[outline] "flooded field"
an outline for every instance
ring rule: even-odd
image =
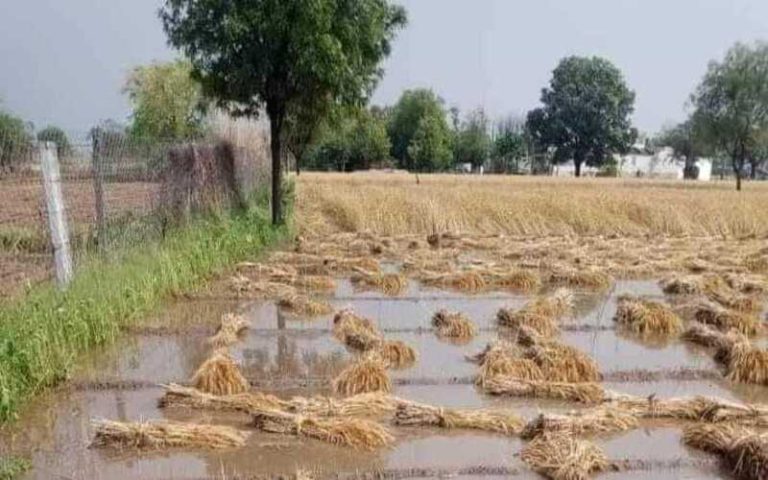
[[[301,436],[269,433],[253,428],[248,413],[158,406],[168,383],[190,385],[190,378],[211,353],[209,341],[226,313],[240,314],[250,326],[228,350],[253,390],[286,399],[294,397],[335,396],[332,380],[361,355],[334,337],[334,313],[344,309],[371,320],[386,340],[401,341],[418,352],[417,362],[405,368],[389,369],[393,397],[446,408],[505,410],[530,421],[542,413],[587,412],[592,406],[555,399],[486,394],[475,382],[479,366],[467,359],[499,340],[515,342],[517,333],[498,324],[497,313],[501,308],[517,311],[539,296],[553,292],[557,286],[545,283],[530,291],[487,286],[473,291],[442,287],[417,275],[408,275],[407,284],[388,294],[360,286],[354,272],[335,272],[333,289],[323,293],[296,286],[294,292],[330,304],[332,313],[310,316],[279,307],[280,296],[253,290],[233,294],[229,279],[221,279],[205,294],[175,302],[149,320],[129,329],[121,341],[82,360],[80,370],[64,385],[39,397],[27,408],[18,422],[1,433],[2,452],[31,456],[33,468],[26,478],[117,479],[291,478],[308,474],[316,478],[540,478],[519,456],[528,442],[517,435],[423,426],[390,426],[388,418],[379,418],[395,439],[389,446],[365,450],[337,446]],[[650,340],[619,329],[614,319],[620,301],[627,293],[661,303],[675,303],[660,287],[659,278],[626,280],[612,278],[608,289],[571,287],[574,311],[558,322],[558,341],[594,359],[603,377],[599,385],[612,395],[665,399],[703,395],[739,403],[768,404],[768,387],[730,382],[710,349],[682,340],[679,335]],[[638,425],[625,431],[586,435],[612,463],[600,478],[714,479],[731,477],[715,456],[687,447],[682,440],[684,423],[667,419],[641,418]],[[92,448],[94,418],[136,423],[155,419],[231,426],[251,433],[244,447],[216,450],[185,448],[138,450],[131,448]],[[476,327],[476,336],[466,339],[446,339],[435,334],[431,318],[440,309],[463,313]],[[382,275],[407,270],[402,261],[381,261]],[[764,338],[760,334],[751,340],[759,346]],[[252,281],[259,281],[260,274],[249,274]]]

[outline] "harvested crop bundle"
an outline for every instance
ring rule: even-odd
[[[206,341],[215,348],[220,348],[227,347],[233,344],[237,343],[239,334],[250,326],[249,322],[241,315],[229,313],[222,316],[220,324],[214,335]]]
[[[387,295],[397,295],[404,291],[408,285],[408,281],[406,277],[397,273],[371,273],[363,271],[358,271],[351,276],[351,281],[357,288],[366,289],[375,289]]]
[[[189,424],[165,421],[160,421],[128,423],[102,420],[92,422],[95,432],[92,446],[97,447],[135,448],[142,449],[159,449],[183,447],[216,449],[243,447],[250,434],[230,427],[224,426]]]
[[[732,288],[735,290],[745,294],[759,294],[768,292],[768,284],[763,276],[732,273],[727,273],[723,275],[724,281]]]
[[[192,388],[171,384],[164,387],[166,392],[159,402],[159,408],[169,408],[176,407],[205,410],[222,411],[238,411],[247,413],[253,410],[264,409],[286,409],[290,407],[290,403],[271,395],[260,393],[241,393],[229,395],[214,395]]]
[[[590,442],[576,439],[569,435],[545,433],[534,438],[522,451],[521,458],[533,471],[553,480],[587,480],[591,474],[606,471],[610,466],[607,459],[601,449]]]
[[[390,368],[401,368],[412,365],[417,359],[417,352],[410,346],[401,341],[384,340],[376,347],[376,351]]]
[[[432,324],[436,331],[438,336],[450,338],[469,339],[475,337],[477,329],[475,325],[464,314],[457,312],[452,312],[442,309],[435,313],[432,319]]]
[[[521,380],[508,377],[496,377],[488,380],[483,386],[484,391],[492,395],[503,395],[523,397],[545,398],[578,402],[590,404],[602,402],[605,396],[605,392],[599,384],[593,383],[573,383]]]
[[[541,370],[544,380],[555,382],[567,382],[571,383],[594,382],[601,380],[599,367],[593,358],[573,347],[554,341],[541,343],[524,349],[522,354],[523,358],[532,360]]]
[[[386,364],[384,360],[377,355],[368,355],[344,369],[333,381],[333,388],[336,393],[348,396],[371,392],[383,392],[387,393],[391,391],[391,383],[386,370]]]
[[[695,320],[700,323],[714,326],[718,329],[723,332],[734,330],[745,335],[756,335],[761,324],[756,316],[746,313],[730,310],[717,303],[706,300],[700,300],[692,306],[693,314]]]
[[[725,352],[730,350],[735,342],[739,340],[739,335],[731,335],[720,332],[702,324],[691,324],[686,330],[681,337],[684,340],[706,347],[710,347]]]
[[[726,360],[727,378],[732,381],[743,383],[763,385],[768,385],[768,352],[764,349],[753,346],[747,341],[736,341],[727,353]]]
[[[314,300],[304,295],[292,295],[282,297],[278,302],[278,307],[295,315],[304,316],[314,316],[327,315],[333,312],[333,308],[328,302]]]
[[[269,298],[287,296],[296,294],[296,290],[293,286],[282,283],[267,281],[254,281],[242,275],[234,275],[229,282],[230,289],[239,295],[245,295],[258,298]]]
[[[378,346],[381,342],[381,336],[372,321],[357,315],[350,310],[341,310],[334,315],[333,324],[333,331],[335,338],[344,343],[349,347],[359,351],[368,351]]]
[[[393,413],[399,405],[407,402],[401,399],[382,392],[370,392],[339,399],[328,397],[293,397],[286,403],[290,404],[284,410],[305,415],[324,417],[376,417]]]
[[[388,445],[394,440],[386,428],[378,423],[358,418],[319,418],[282,412],[274,410],[261,410],[252,413],[253,427],[266,432],[302,436],[316,439],[336,445],[360,449],[370,450]]]
[[[728,424],[700,424],[687,427],[684,431],[683,439],[685,443],[691,447],[718,454],[732,470],[734,477],[747,480],[762,480],[768,477],[768,436],[764,434],[759,434],[751,429],[736,425]]]
[[[637,418],[632,414],[613,407],[599,407],[594,409],[574,412],[566,415],[550,414],[541,414],[529,422],[521,432],[521,437],[525,439],[531,439],[546,433],[559,433],[571,436],[619,432],[636,428],[638,424]]]
[[[561,269],[550,273],[546,278],[547,282],[552,285],[564,286],[574,288],[601,290],[606,290],[611,287],[612,280],[610,276],[603,272],[598,270],[580,269],[569,269]]]
[[[683,330],[683,321],[667,307],[657,302],[642,299],[626,295],[619,298],[617,310],[614,320],[624,329],[643,336],[663,336],[670,337],[679,335]]]
[[[677,275],[664,280],[660,283],[664,293],[671,294],[693,295],[702,294],[705,288],[702,277],[695,275]]]
[[[529,291],[538,290],[541,286],[541,279],[538,274],[530,270],[512,270],[510,271],[500,271],[489,272],[486,276],[490,285],[494,287],[528,292]]]
[[[393,424],[403,426],[433,426],[448,429],[473,429],[501,433],[507,435],[513,435],[519,432],[523,425],[521,418],[509,412],[494,410],[473,410],[451,409],[413,403],[403,403],[397,407]]]
[[[474,292],[485,289],[487,285],[486,281],[480,273],[472,271],[463,271],[465,272],[425,275],[419,278],[425,285],[442,288],[448,288],[456,290]]]
[[[521,309],[516,311],[501,309],[496,316],[500,325],[513,328],[530,327],[544,337],[551,337],[557,334],[559,330],[556,320],[572,311],[573,305],[573,297],[570,291],[563,289],[559,289],[550,296],[540,297],[529,303]]]
[[[217,351],[202,364],[194,374],[191,380],[192,384],[199,390],[208,393],[216,395],[229,395],[242,393],[247,391],[250,387],[249,383],[242,375],[233,359],[226,353],[221,351]]]
[[[699,396],[688,398],[681,398],[661,399],[654,396],[644,398],[626,395],[619,395],[615,398],[610,399],[610,406],[639,418],[664,418],[712,423],[734,422],[739,424],[759,426],[768,425],[768,408],[756,405],[748,405],[717,398]]]

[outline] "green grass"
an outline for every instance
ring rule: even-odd
[[[31,468],[31,464],[27,459],[16,457],[0,457],[0,480],[12,480],[20,476]]]
[[[30,396],[67,379],[79,355],[93,347],[114,341],[123,327],[136,323],[170,296],[194,290],[213,276],[245,258],[256,254],[285,235],[288,229],[271,227],[266,208],[253,207],[231,215],[210,216],[196,221],[189,227],[170,233],[164,241],[139,243],[135,247],[122,251],[118,260],[87,260],[66,292],[60,292],[50,286],[33,291],[15,302],[0,306],[0,423],[14,419],[19,409]]]

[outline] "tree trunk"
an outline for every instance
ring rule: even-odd
[[[737,158],[739,159],[734,158],[732,162],[733,169],[736,177],[736,190],[741,192],[742,175],[744,160],[743,158]]]
[[[282,200],[282,140],[281,136],[284,116],[280,109],[269,109],[271,138],[272,170],[272,220],[274,225],[279,225],[283,223]]]
[[[575,173],[575,177],[577,177],[577,178],[581,176],[581,172],[582,160],[578,160],[574,159]]]
[[[741,177],[741,173],[742,172],[738,171],[736,173],[736,189],[737,191],[741,191],[741,185],[742,181]]]

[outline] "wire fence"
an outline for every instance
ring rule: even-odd
[[[131,138],[121,132],[96,130],[91,132],[86,141],[53,143],[35,141],[27,134],[7,134],[0,139],[0,298],[14,296],[36,284],[54,278],[55,254],[59,247],[56,235],[57,219],[51,216],[57,207],[50,188],[60,191],[60,208],[75,269],[91,254],[98,253],[109,258],[127,246],[138,245],[163,237],[171,224],[215,198],[219,200],[236,190],[241,197],[258,188],[269,188],[267,156],[262,144],[244,147],[212,140],[188,143],[149,141]],[[51,183],[46,175],[46,151],[50,153],[58,173]]]

